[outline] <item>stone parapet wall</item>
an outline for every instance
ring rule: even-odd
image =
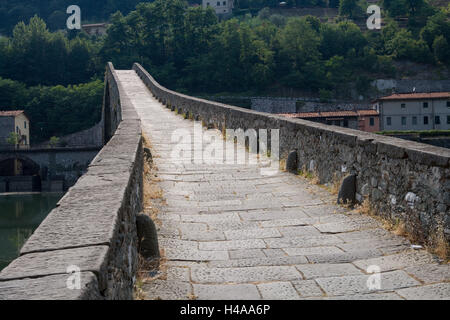
[[[104,118],[108,118],[109,125],[104,127],[104,133],[110,137],[109,141],[92,161],[87,171],[67,193],[21,249],[20,256],[0,273],[0,299],[132,299],[137,263],[137,247],[136,214],[142,210],[142,188],[143,160],[141,126],[136,111],[118,82],[112,63],[107,65]]]
[[[186,113],[212,127],[234,129],[280,129],[280,157],[285,160],[290,151],[296,150],[298,157],[298,169],[306,169],[316,174],[321,183],[333,183],[350,174],[357,175],[357,199],[361,202],[367,197],[376,214],[404,222],[408,231],[414,234],[425,242],[430,243],[434,242],[436,237],[443,235],[446,242],[450,241],[450,150],[395,138],[383,136],[350,129],[321,124],[299,119],[291,119],[196,98],[174,92],[159,85],[138,63],[133,68],[138,74],[153,94],[157,98],[168,107],[175,108],[180,112]]]
[[[370,109],[373,107],[366,103],[346,103],[335,101],[327,103],[320,102],[320,99],[304,98],[287,98],[265,97],[253,97],[251,100],[251,109],[257,111],[271,113],[287,113],[310,112],[321,112],[341,110],[347,110],[349,111],[365,109]]]

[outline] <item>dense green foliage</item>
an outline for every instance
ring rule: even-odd
[[[212,11],[199,8],[186,8],[182,0],[157,0],[152,3],[141,4],[127,16],[117,13],[111,19],[112,24],[100,53],[103,58],[111,60],[121,68],[129,68],[134,61],[140,62],[162,83],[174,89],[197,93],[264,91],[276,87],[288,87],[320,92],[325,96],[331,91],[342,93],[348,91],[350,82],[356,83],[356,88],[362,92],[366,90],[371,76],[395,76],[391,61],[395,59],[434,64],[441,63],[448,64],[448,47],[450,32],[445,32],[450,26],[447,11],[436,11],[421,29],[400,29],[394,20],[387,18],[388,24],[381,32],[368,31],[364,33],[354,23],[344,20],[336,24],[321,23],[316,17],[295,18],[273,17],[264,10],[256,17],[247,16],[218,22]]]
[[[21,22],[15,26],[12,38],[0,38],[0,77],[12,79],[23,82],[29,85],[53,85],[60,84],[65,85],[86,82],[105,67],[99,64],[97,57],[99,42],[86,39],[83,34],[70,40],[61,32],[53,33],[49,32],[44,22],[36,16],[31,18],[29,24]]]
[[[61,136],[91,127],[100,121],[101,111],[101,104],[103,93],[103,82],[99,80],[90,83],[65,87],[61,86],[46,87],[38,86],[28,88],[19,82],[0,78],[0,110],[24,109],[31,120],[31,128],[32,143],[36,143],[54,136]]]
[[[82,8],[82,19],[85,21],[106,21],[112,13],[119,11],[127,13],[134,9],[137,4],[147,0],[76,0],[78,1],[70,0],[0,0],[0,33],[9,33],[16,24],[21,21],[27,21],[36,14],[44,19],[52,30],[64,29],[67,17],[66,10],[68,6],[76,4]]]

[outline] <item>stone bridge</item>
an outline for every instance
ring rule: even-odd
[[[141,211],[151,214],[157,226],[162,259],[156,278],[139,280],[139,296],[154,299],[450,299],[450,269],[447,263],[431,252],[432,248],[441,254],[448,250],[450,231],[450,150],[297,119],[289,119],[186,96],[163,88],[137,63],[132,70],[116,71],[110,63],[107,68],[104,113],[105,132],[111,139],[91,163],[87,172],[67,194],[22,248],[20,256],[0,273],[0,299],[132,299],[138,266],[136,216]],[[358,210],[336,204],[336,197],[328,191],[345,179],[354,182],[346,192],[362,204]],[[145,193],[147,206],[143,208],[143,164],[149,157],[143,157],[143,133],[149,141],[153,169],[145,177],[147,183],[151,179],[153,192]],[[222,138],[227,129],[244,129],[250,137],[248,145],[236,143],[233,137]],[[385,230],[383,221],[390,221],[416,242]],[[279,158],[283,164],[288,157],[290,172],[273,169]],[[256,132],[257,148],[251,142],[252,132]],[[428,252],[419,243],[430,247]]]
[[[100,147],[78,147],[76,148],[40,148],[16,150],[0,150],[0,171],[3,167],[7,171],[12,171],[8,167],[9,163],[15,159],[18,159],[26,170],[25,175],[39,175],[44,182],[43,189],[49,191],[51,190],[51,180],[55,180],[59,177],[64,180],[64,185],[60,185],[66,189],[74,185],[78,178],[82,176],[85,172],[90,163],[99,151]],[[14,190],[17,191],[31,191],[28,186],[24,185],[25,190]],[[0,187],[0,193],[5,191]],[[45,186],[45,182],[48,182],[48,186]],[[0,180],[7,180],[6,177]]]

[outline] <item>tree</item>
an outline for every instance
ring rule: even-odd
[[[60,141],[60,138],[56,137],[57,136],[52,136],[49,141],[49,145],[52,149],[53,148],[59,145]]]
[[[433,44],[433,50],[436,60],[444,64],[450,64],[450,46],[448,42],[443,35],[436,37]]]
[[[421,31],[419,36],[427,43],[430,48],[432,48],[434,42],[437,37],[441,35],[445,37],[448,42],[450,39],[450,23],[447,18],[444,12],[440,12],[428,19],[427,23]]]
[[[10,132],[10,133],[7,139],[6,140],[7,143],[11,145],[16,147],[19,143],[21,138],[19,134],[15,132]]]
[[[343,16],[353,17],[355,11],[358,5],[357,4],[357,0],[341,0],[340,2],[339,9],[339,13],[342,17]]]

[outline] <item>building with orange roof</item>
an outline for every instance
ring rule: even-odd
[[[16,133],[18,138],[16,147],[23,148],[29,148],[30,144],[30,123],[29,119],[23,110],[16,110],[12,111],[0,111],[0,147],[14,147],[7,141],[11,134],[12,133]]]
[[[392,130],[399,131],[412,130],[416,131],[425,130],[450,130],[450,92],[434,92],[430,93],[412,93],[394,94],[379,98],[373,102],[375,109],[379,111],[380,115],[380,126],[381,130],[392,131]]]
[[[368,132],[376,132],[380,130],[379,121],[379,113],[375,110],[370,109],[368,110],[342,111],[312,112],[280,114],[279,115],[291,118],[305,119],[306,120],[332,125],[350,128]]]

